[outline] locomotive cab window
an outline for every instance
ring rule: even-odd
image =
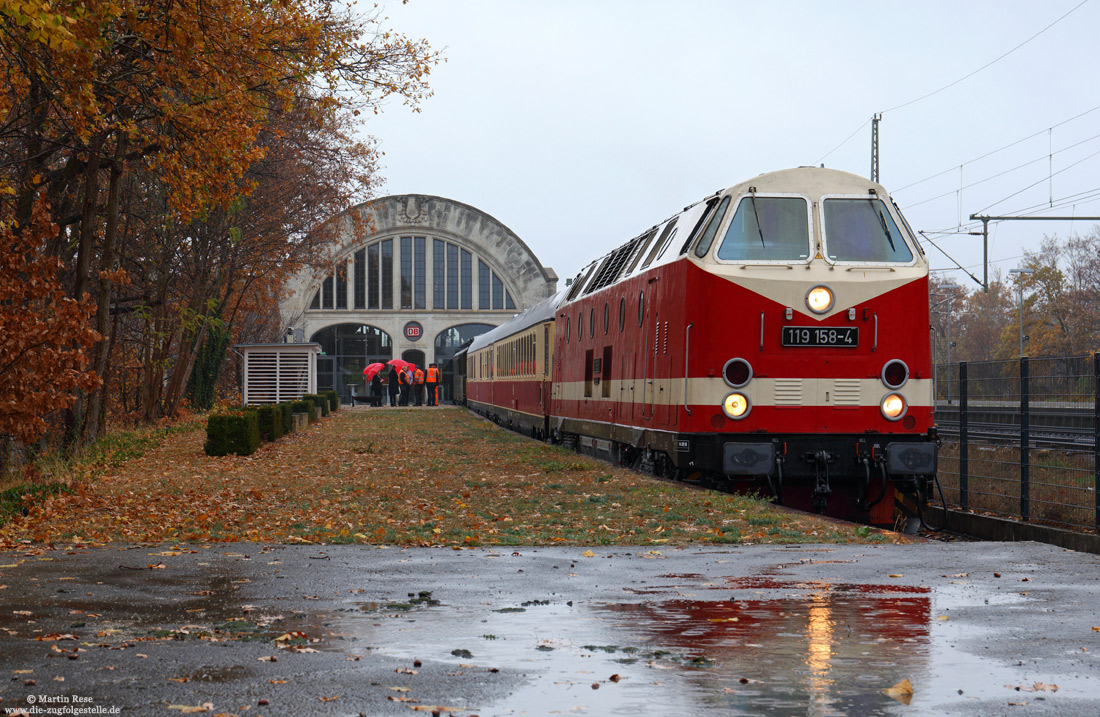
[[[913,261],[913,255],[906,241],[904,233],[898,227],[884,202],[874,197],[845,198],[824,198],[822,209],[826,255],[830,261],[868,263],[909,263]]]
[[[799,197],[762,196],[750,194],[741,199],[717,253],[718,260],[731,261],[808,262],[810,254],[810,223],[809,206],[806,199]]]
[[[702,258],[710,249],[719,226],[724,218],[731,197],[728,196],[723,198],[718,208],[712,216],[704,232],[695,248],[695,255]]]

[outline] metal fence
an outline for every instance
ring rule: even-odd
[[[1100,530],[1100,353],[1092,356],[1027,359],[937,365],[935,375],[935,419],[944,443],[940,448],[939,479],[948,505],[1076,529]]]

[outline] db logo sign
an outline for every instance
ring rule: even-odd
[[[407,340],[415,342],[422,337],[423,329],[420,323],[414,321],[407,323],[404,327],[404,335]]]

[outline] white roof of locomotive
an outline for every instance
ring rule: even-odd
[[[795,193],[808,196],[813,202],[823,195],[867,195],[873,189],[879,198],[888,199],[885,187],[866,178],[845,171],[815,167],[800,167],[765,173],[717,192],[686,207],[680,212],[648,228],[628,242],[620,244],[583,267],[570,285],[501,325],[477,337],[469,347],[471,353],[538,323],[553,319],[557,310],[576,288],[577,281],[587,283],[594,278],[592,274],[609,257],[640,237],[652,231],[658,232],[653,241],[659,241],[660,235],[671,221],[677,220],[676,233],[666,241],[668,245],[647,267],[642,260],[633,261],[633,255],[639,251],[651,251],[654,247],[649,241],[626,258],[633,267],[626,266],[614,279],[592,293],[598,293],[644,271],[674,262],[684,257],[679,250],[708,208],[707,201],[727,194],[734,196],[745,193],[752,187],[758,194],[778,194]],[[588,294],[588,287],[580,287],[576,300]]]
[[[677,231],[670,244],[652,263],[644,267],[642,262],[637,262],[632,270],[624,271],[613,281],[596,290],[602,291],[644,271],[677,261],[684,256],[678,250],[688,238],[683,232],[691,232],[707,208],[707,201],[727,194],[734,196],[745,193],[753,186],[758,194],[778,194],[795,193],[808,196],[813,202],[823,195],[867,195],[872,188],[880,198],[887,198],[887,191],[883,186],[868,179],[845,171],[815,167],[799,167],[765,173],[717,192],[685,208],[680,212],[646,230],[642,234],[654,229],[662,231],[671,220],[678,220]],[[627,242],[604,254],[588,264],[578,273],[573,282],[582,281],[608,257],[627,244]],[[576,299],[588,294],[589,290],[585,287]]]

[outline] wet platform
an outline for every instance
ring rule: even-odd
[[[411,709],[457,715],[630,714],[818,715],[1001,714],[1100,714],[1099,558],[1038,544],[938,543],[900,546],[581,547],[450,550],[308,545],[120,546],[0,553],[0,675],[0,710],[28,707],[27,696],[81,699],[129,714],[178,714],[185,707],[237,715],[348,714],[409,714]]]

